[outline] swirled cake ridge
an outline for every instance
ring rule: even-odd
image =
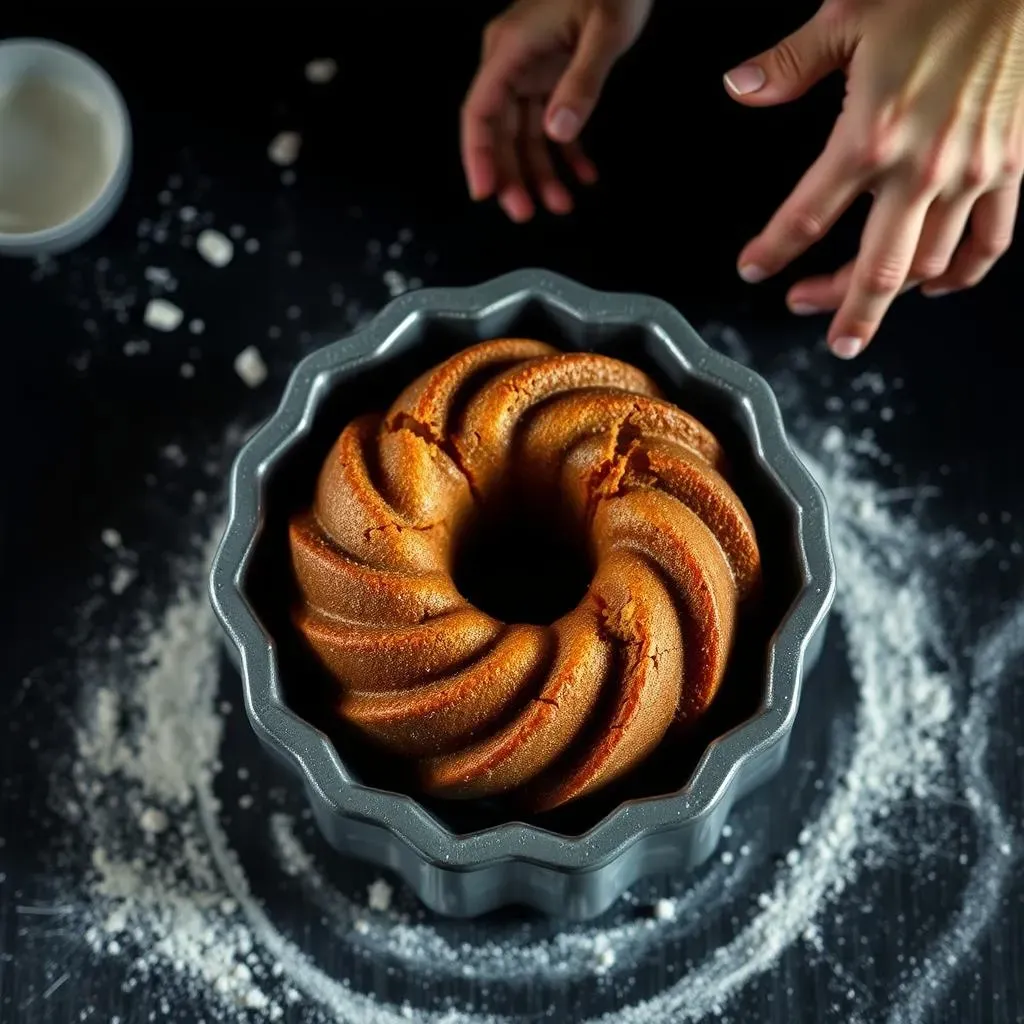
[[[562,352],[537,340],[500,338],[467,348],[409,384],[384,415],[361,415],[344,428],[321,467],[312,507],[290,523],[291,559],[301,598],[294,619],[306,643],[337,685],[334,712],[382,749],[415,762],[423,793],[461,799],[514,793],[535,810],[549,809],[594,792],[641,763],[675,728],[696,722],[716,697],[733,647],[738,609],[760,589],[761,562],[752,521],[728,481],[724,454],[716,437],[698,420],[666,400],[650,377],[627,363],[593,352]],[[580,604],[548,626],[499,621],[466,600],[452,579],[459,543],[486,510],[501,506],[513,493],[555,510],[569,528],[585,534],[594,571]]]

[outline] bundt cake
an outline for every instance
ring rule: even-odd
[[[300,597],[294,620],[309,647],[337,685],[336,713],[381,749],[414,762],[423,792],[436,797],[467,798],[513,793],[534,810],[549,809],[595,791],[640,763],[679,724],[692,723],[707,709],[720,685],[733,642],[738,609],[760,589],[761,562],[752,521],[728,482],[720,443],[700,422],[663,398],[649,376],[622,361],[590,352],[565,353],[539,341],[503,338],[469,347],[417,379],[402,392],[387,413],[359,416],[345,427],[322,466],[311,509],[291,520],[289,545]],[[482,511],[508,500],[513,490],[558,511],[587,540],[594,576],[579,606],[548,626],[500,622],[470,604],[452,578],[458,544]]]

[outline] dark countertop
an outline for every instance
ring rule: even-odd
[[[786,411],[793,423],[877,431],[894,485],[941,490],[920,513],[923,522],[956,529],[996,550],[960,595],[965,620],[982,630],[1021,598],[1024,485],[1018,443],[1024,356],[1017,336],[1024,248],[1017,246],[977,291],[935,302],[911,296],[900,301],[863,359],[842,365],[822,350],[823,323],[795,321],[781,301],[794,272],[754,289],[735,277],[734,256],[796,180],[827,133],[840,89],[832,82],[791,110],[745,111],[730,103],[720,88],[720,71],[769,44],[800,19],[792,12],[773,26],[767,14],[740,19],[728,5],[697,4],[658,13],[644,44],[616,71],[592,135],[602,180],[572,217],[513,227],[492,206],[475,207],[466,199],[458,162],[456,113],[477,52],[481,12],[466,5],[381,3],[339,13],[299,7],[208,30],[199,10],[141,17],[112,11],[116,34],[54,12],[7,17],[6,35],[47,35],[81,47],[107,67],[126,95],[137,139],[131,192],[115,221],[99,238],[47,271],[13,260],[0,263],[1,420],[8,474],[0,493],[0,547],[4,741],[0,755],[0,1021],[199,1019],[205,1008],[167,997],[155,983],[122,990],[129,964],[88,954],[76,934],[17,916],[15,906],[50,897],[48,858],[66,836],[48,810],[53,759],[75,712],[72,618],[101,562],[100,531],[114,521],[141,557],[175,545],[195,482],[185,473],[167,488],[150,486],[163,450],[201,451],[269,413],[296,358],[386,302],[389,266],[428,284],[469,284],[522,265],[545,265],[598,288],[651,292],[672,301],[695,325],[728,324],[742,335],[754,364],[780,386],[799,375],[803,397]],[[735,1021],[886,1020],[915,975],[917,950],[971,899],[967,866],[980,848],[970,820],[952,813],[941,841],[948,856],[901,848],[864,888],[861,912],[830,915],[820,948],[795,943],[721,1011]],[[460,983],[430,987],[393,965],[345,955],[307,931],[312,947],[358,990],[432,1009],[455,1005],[570,1019],[618,1009],[663,990],[680,964],[701,959],[729,938],[737,920],[726,904],[703,929],[675,944],[655,944],[620,984]],[[894,1021],[1024,1021],[1024,885],[1018,870],[940,998],[923,1013],[904,1007]],[[792,844],[828,750],[828,721],[852,703],[850,685],[811,691],[783,778],[741,819],[764,839],[766,873]],[[215,212],[218,227],[242,223],[261,248],[217,273],[174,245],[139,252],[138,222],[160,216],[160,194],[176,174],[181,201]],[[206,323],[202,336],[158,336],[142,328],[140,301],[119,322],[117,296],[147,287],[140,268],[166,265],[178,279],[182,307]],[[1022,796],[1021,687],[1009,682],[999,706],[999,727],[987,753],[988,773],[1019,830]],[[269,138],[285,127],[305,135],[295,183],[285,187],[265,154]],[[858,223],[849,219],[800,268],[839,265],[854,244]],[[271,369],[268,382],[251,390],[234,374],[233,358],[247,344],[257,344]],[[452,942],[481,943],[511,926],[506,921],[444,926]],[[848,679],[841,633],[835,627],[816,678]],[[871,379],[903,382],[885,398],[897,415],[889,421],[859,397]],[[340,73],[330,86],[310,87],[301,73],[307,59],[331,55]],[[261,756],[237,713],[229,724],[226,751],[242,760]],[[414,232],[401,257],[390,261],[385,248],[405,227]],[[125,356],[126,341],[151,338],[146,357]],[[221,692],[238,697],[238,679],[224,663]],[[375,873],[355,866],[344,885],[363,886]],[[297,1003],[285,1019],[315,1020]],[[44,999],[66,963],[71,976]],[[258,844],[246,850],[262,878]]]

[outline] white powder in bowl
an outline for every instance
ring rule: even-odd
[[[96,200],[114,170],[114,154],[102,116],[89,95],[73,92],[43,77],[27,76],[0,93],[0,233],[23,234],[54,227],[74,218]]]

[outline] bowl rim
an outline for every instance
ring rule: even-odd
[[[227,522],[210,571],[210,596],[218,619],[238,652],[247,713],[258,735],[296,771],[320,809],[378,824],[404,841],[424,859],[458,871],[510,860],[534,862],[566,872],[598,868],[647,835],[709,818],[725,800],[735,798],[744,785],[745,766],[788,737],[798,709],[806,650],[827,616],[835,593],[835,572],[825,500],[822,491],[789,442],[775,395],[761,375],[711,348],[671,304],[654,296],[596,291],[551,271],[529,269],[512,272],[471,287],[425,288],[393,299],[363,328],[308,355],[296,365],[275,413],[243,445],[232,467]],[[763,702],[758,713],[709,743],[686,785],[675,793],[626,800],[587,831],[574,837],[515,820],[463,835],[453,832],[413,797],[369,786],[351,778],[328,735],[292,712],[284,699],[274,641],[262,626],[245,595],[242,582],[265,519],[264,477],[290,446],[308,433],[317,407],[331,384],[387,350],[410,320],[430,313],[477,320],[533,298],[585,322],[599,321],[644,326],[655,332],[693,378],[733,393],[746,420],[745,431],[753,440],[753,454],[795,516],[800,588],[769,641]]]
[[[101,229],[119,202],[126,188],[133,145],[133,132],[130,114],[123,94],[105,68],[86,53],[59,41],[35,36],[0,38],[0,59],[13,51],[26,51],[53,58],[67,66],[78,66],[96,89],[104,110],[103,116],[116,131],[116,147],[110,171],[96,195],[83,207],[65,220],[30,232],[0,232],[0,251],[10,255],[45,253],[58,253],[83,241]]]

